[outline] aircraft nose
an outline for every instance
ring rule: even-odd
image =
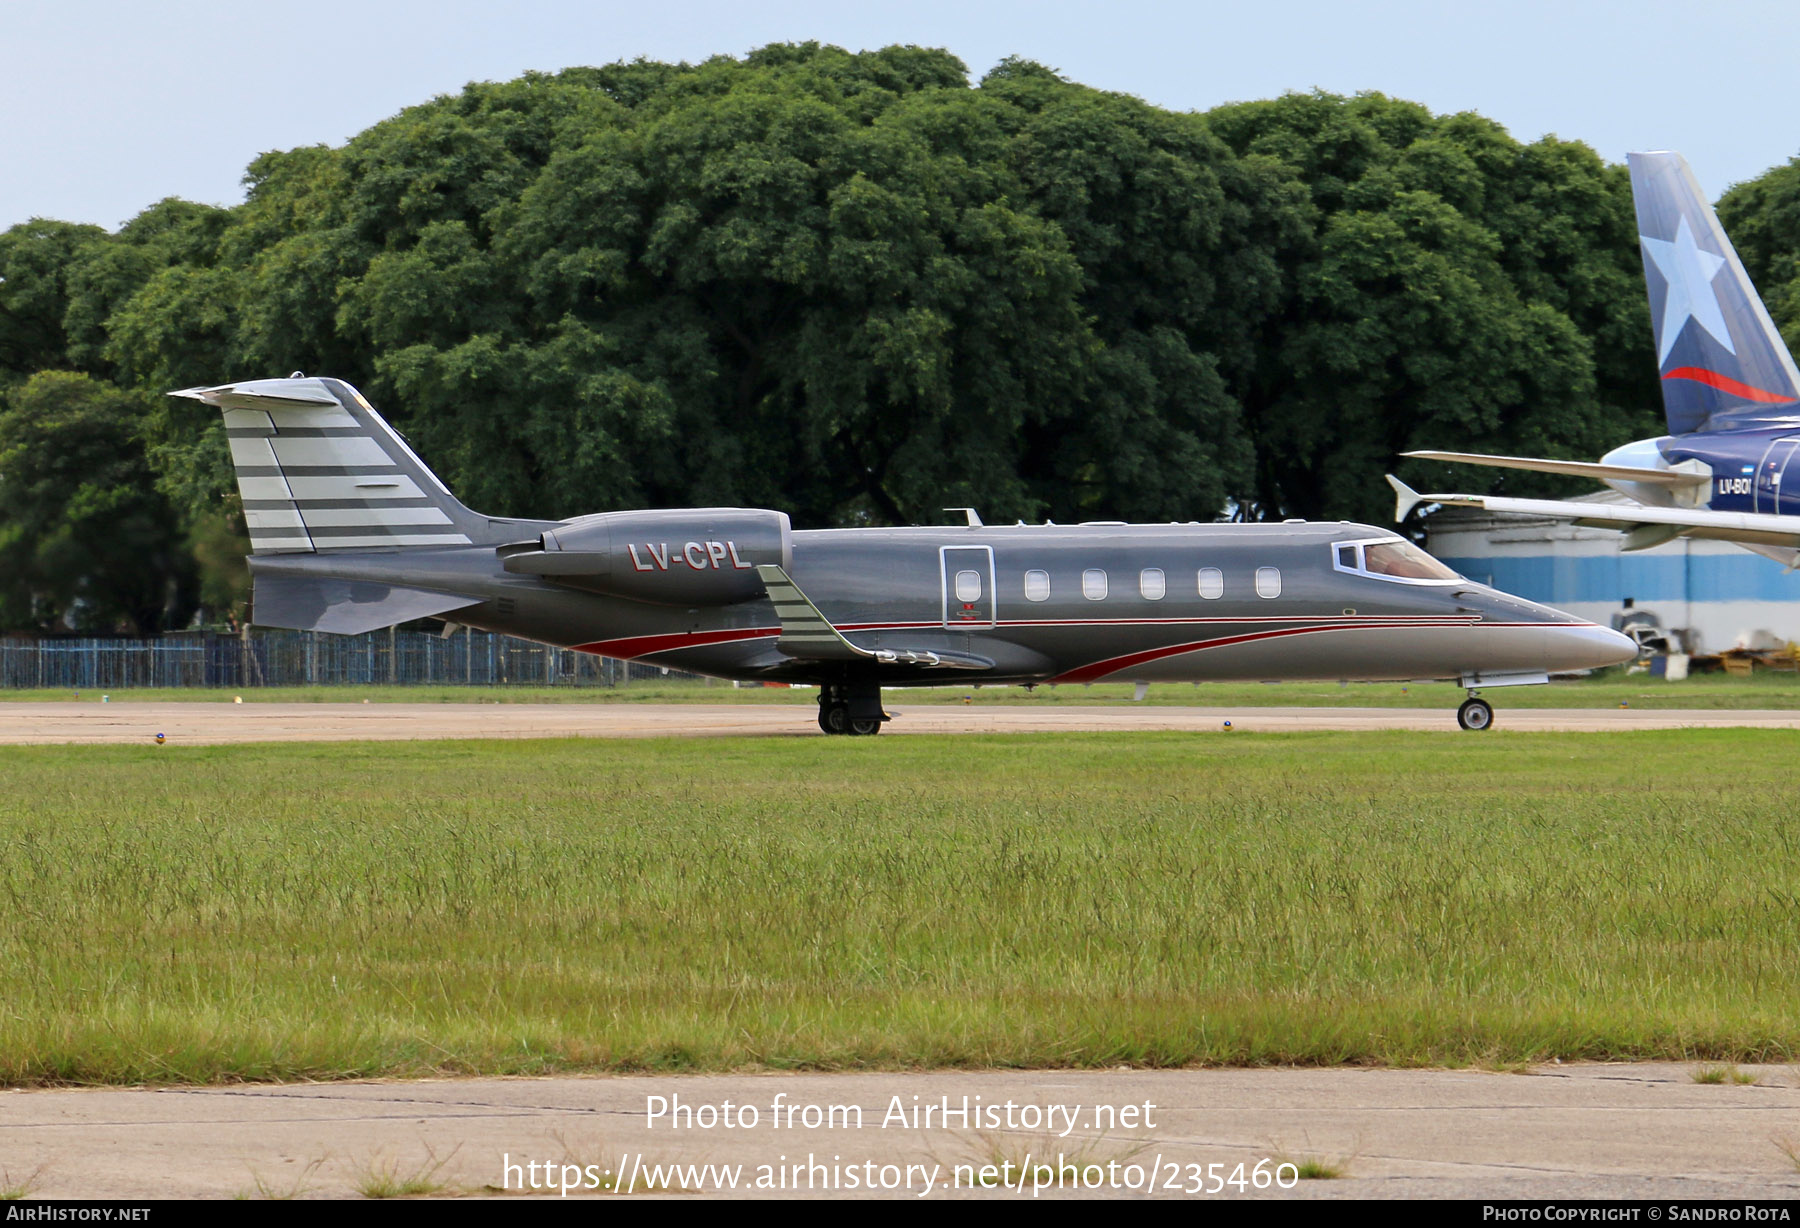
[[[1544,628],[1550,673],[1601,668],[1635,659],[1639,651],[1637,643],[1629,637],[1609,628],[1590,625],[1552,625]]]
[[[1635,640],[1614,630],[1584,621],[1563,611],[1496,590],[1462,589],[1457,596],[1465,609],[1474,606],[1497,627],[1516,629],[1524,638],[1518,646],[1548,673],[1568,673],[1602,668],[1634,660],[1639,650]]]

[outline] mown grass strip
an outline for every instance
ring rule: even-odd
[[[738,687],[719,680],[638,682],[616,687],[563,687],[363,686],[255,688],[167,688],[0,691],[0,702],[11,701],[148,702],[215,702],[347,703],[374,702],[630,704],[634,703],[781,704],[814,705],[818,691],[809,687]],[[1610,669],[1586,678],[1559,679],[1549,684],[1488,690],[1486,694],[1502,714],[1508,708],[1618,708],[1735,710],[1800,708],[1800,674],[1766,671],[1746,678],[1711,673],[1676,682]],[[1429,708],[1452,712],[1465,696],[1462,688],[1452,683],[1222,683],[1153,685],[1142,703],[1154,706],[1295,706]],[[1133,684],[1043,686],[1030,690],[1015,686],[978,687],[965,683],[956,686],[888,689],[885,700],[891,708],[935,704],[1055,706],[1135,705]]]
[[[1070,735],[884,739],[467,742],[214,747],[21,747],[0,752],[0,1081],[19,1084],[310,1078],[444,1072],[1249,1063],[1507,1064],[1555,1057],[1789,1061],[1799,1050],[1800,855],[1782,807],[1792,735],[1749,730],[1576,735],[1484,734]]]

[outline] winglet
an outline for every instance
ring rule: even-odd
[[[1387,474],[1386,480],[1396,493],[1396,504],[1395,519],[1396,523],[1404,521],[1408,514],[1424,500],[1422,496],[1392,474]]]
[[[782,628],[776,647],[790,656],[813,660],[870,661],[883,666],[911,665],[935,668],[982,671],[994,669],[995,661],[969,653],[927,649],[888,648],[866,649],[850,642],[820,611],[779,565],[760,564],[755,567],[765,586]]]
[[[853,660],[868,657],[873,654],[852,644],[827,620],[779,565],[759,564],[756,569],[764,583],[781,626],[777,645],[783,652],[811,659]]]

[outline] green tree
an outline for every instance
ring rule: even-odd
[[[1718,201],[1717,212],[1750,277],[1762,295],[1790,350],[1800,347],[1800,157],[1746,182],[1734,186]]]
[[[143,632],[184,625],[193,608],[193,574],[175,515],[157,489],[137,433],[145,411],[144,396],[119,390],[80,373],[42,372],[9,392],[0,413],[0,619],[7,627]]]
[[[1277,254],[1290,279],[1284,303],[1263,327],[1252,364],[1235,380],[1257,452],[1256,481],[1240,501],[1256,515],[1380,519],[1388,500],[1379,475],[1402,451],[1431,447],[1591,457],[1651,425],[1656,401],[1647,319],[1636,277],[1628,182],[1584,147],[1547,139],[1526,148],[1477,115],[1434,116],[1422,107],[1372,94],[1349,99],[1316,93],[1220,108],[1207,121],[1240,155],[1270,157],[1292,168],[1311,193],[1315,221],[1309,233]],[[1465,488],[1532,490],[1542,478],[1460,470],[1451,478]],[[1399,471],[1415,475],[1423,466],[1406,461]]]
[[[1199,116],[1170,114],[1132,99],[1071,85],[1036,64],[1008,59],[983,81],[982,93],[1008,102],[1015,127],[1013,138],[996,156],[1017,167],[1035,211],[1062,230],[1082,271],[1081,305],[1096,339],[1084,391],[1031,432],[1026,473],[1058,518],[1211,519],[1252,477],[1252,446],[1228,372],[1247,365],[1257,330],[1280,304],[1284,276],[1274,259],[1280,241],[1295,242],[1305,231],[1311,211],[1303,187],[1287,169],[1267,159],[1238,159]]]
[[[1661,422],[1626,174],[1572,141],[1517,142],[1490,121],[1385,98],[1299,95],[1181,115],[1079,85],[1027,60],[1006,60],[977,84],[948,52],[904,46],[857,54],[806,42],[688,65],[638,61],[483,84],[412,107],[344,143],[263,154],[248,168],[248,200],[234,210],[160,201],[115,234],[39,220],[0,235],[0,390],[48,369],[87,373],[79,401],[138,407],[107,436],[120,477],[171,522],[168,610],[187,603],[196,576],[213,611],[241,598],[241,518],[219,415],[168,389],[303,369],[356,382],[467,502],[497,514],[563,516],[622,507],[737,503],[781,507],[806,526],[933,521],[944,505],[975,504],[992,518],[1210,519],[1215,516],[1385,519],[1382,477],[1402,451],[1430,447],[1590,457]],[[1721,205],[1784,325],[1800,329],[1798,164],[1733,191]],[[82,473],[51,466],[4,523],[16,551],[76,507]],[[1404,463],[1409,480],[1536,494],[1561,489],[1546,476]],[[38,623],[100,607],[31,580],[6,617]]]
[[[34,219],[0,233],[0,387],[23,381],[38,370],[67,364],[69,341],[64,321],[70,307],[70,277],[92,253],[110,240],[100,227]]]
[[[655,90],[615,90],[628,104],[569,110],[559,146],[518,201],[470,219],[437,217],[408,249],[379,256],[347,298],[380,351],[378,374],[417,413],[415,433],[432,454],[450,456],[473,499],[512,510],[556,514],[612,505],[708,502],[776,503],[805,524],[904,522],[935,516],[945,501],[977,501],[1004,516],[1042,508],[1019,473],[1023,424],[1074,412],[1094,346],[1078,300],[1080,272],[1060,231],[1007,196],[1023,186],[996,159],[1005,145],[995,106],[969,91],[961,64],[945,54],[902,48],[861,56],[805,45],[766,49],[743,62],[722,59],[657,77]]]

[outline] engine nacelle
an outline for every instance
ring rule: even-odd
[[[787,514],[760,509],[705,508],[604,513],[567,521],[533,541],[500,547],[505,571],[542,576],[570,586],[608,595],[667,605],[723,605],[762,597],[765,588],[754,567],[760,563],[792,567],[791,526]]]

